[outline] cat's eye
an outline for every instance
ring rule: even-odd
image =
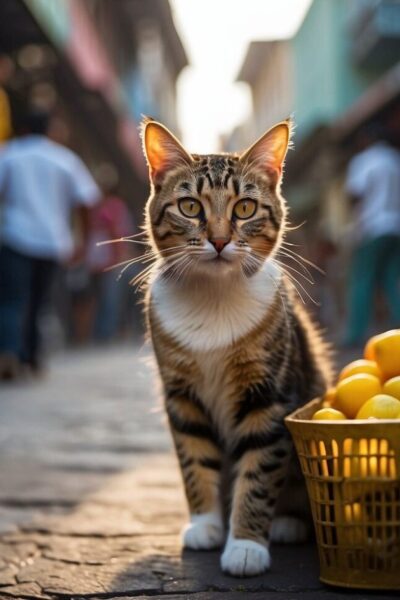
[[[183,215],[187,217],[194,218],[199,216],[202,210],[202,205],[198,200],[191,198],[185,198],[178,201],[178,206],[180,211]]]
[[[251,217],[255,214],[257,207],[256,201],[249,198],[244,198],[246,199],[239,200],[235,205],[233,209],[233,214],[236,218],[243,219],[247,219]]]

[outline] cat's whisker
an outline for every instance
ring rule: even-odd
[[[157,271],[157,276],[165,278],[167,280],[172,278],[175,272],[176,267],[184,258],[184,256],[180,256],[176,258],[175,259],[175,260],[163,264],[161,268]]]
[[[269,259],[272,263],[276,265],[279,271],[284,273],[289,280],[292,284],[296,292],[304,305],[306,303],[305,302],[301,294],[296,285],[296,283],[303,289],[305,293],[309,296],[309,295],[304,288],[290,272],[286,271],[285,266],[280,261],[276,260],[271,256]],[[315,302],[311,297],[309,298],[314,302]],[[253,252],[258,256],[257,252]]]
[[[124,268],[119,275],[122,275],[125,270],[130,266],[137,263],[146,263],[152,260],[156,260],[159,256],[159,252],[150,249],[143,254],[137,257],[133,257],[124,261],[117,263],[105,268],[104,271],[107,272],[124,265]]]
[[[145,267],[134,277],[129,281],[129,284],[136,286],[136,291],[144,281],[147,280],[152,271],[155,270],[160,257],[156,253],[153,258],[144,262],[152,262]],[[120,276],[123,275],[121,271]]]
[[[141,245],[150,245],[150,241],[149,240],[145,240],[147,241],[131,239],[135,236],[132,236],[128,237],[123,237],[109,240],[105,240],[96,243],[96,246],[102,246],[117,243],[133,243]],[[138,234],[138,235],[142,235],[143,234]],[[145,232],[142,233],[144,234]]]
[[[285,246],[284,250],[297,258],[316,270],[323,275],[325,275],[325,272],[318,266],[316,264],[290,249],[286,247],[286,244],[288,244],[288,242],[282,242],[281,246],[282,245]],[[290,245],[295,246],[300,246],[294,244],[290,244]]]
[[[285,274],[292,283],[299,294],[300,298],[301,298],[303,303],[305,304],[305,302],[299,291],[297,287],[298,286],[301,288],[304,293],[315,306],[320,306],[320,305],[310,294],[307,290],[294,276],[294,275],[287,271],[285,267],[280,263],[272,259],[278,267],[280,267]]]
[[[168,253],[171,254],[175,249],[181,248],[185,246],[184,244],[180,244],[180,245],[167,248],[163,250],[151,250],[151,249],[138,257],[134,257],[113,265],[104,269],[105,273],[121,266],[125,266],[118,275],[117,279],[119,280],[125,271],[131,266],[138,263],[147,263],[153,261],[155,261],[160,258],[160,255],[165,258],[168,258]]]
[[[133,257],[105,268],[104,269],[105,273],[121,266],[123,266],[128,264],[134,264],[140,262],[147,262],[152,259],[157,257],[157,253],[146,253],[138,257]]]
[[[251,253],[248,254],[249,257],[256,260],[260,263],[260,265],[264,263],[266,261],[266,257],[255,250],[252,249]]]
[[[280,255],[286,258],[286,259],[290,259],[292,260],[299,265],[299,267],[303,269],[306,274],[312,279],[313,278],[311,273],[307,267],[300,261],[295,257],[287,253],[285,250],[279,249],[276,253],[276,255]]]
[[[180,276],[182,276],[184,272],[188,270],[193,264],[196,265],[199,263],[201,255],[204,253],[202,252],[191,252],[188,256],[188,260],[185,265],[183,265]],[[196,257],[198,258],[193,258]]]
[[[297,284],[305,292],[304,288],[292,274],[285,269],[284,265],[277,263],[272,259],[273,261],[280,270],[287,278],[290,281],[297,292],[300,298],[305,305],[305,302],[303,297],[297,287]]]
[[[150,241],[137,240],[133,240],[122,238],[118,239],[112,240],[106,240],[101,242],[97,242],[96,245],[97,247],[114,244],[117,243],[132,243],[145,246],[150,246]]]
[[[183,274],[192,263],[192,260],[190,256],[186,255],[182,259],[177,265],[175,269],[177,274],[177,279],[181,278]]]
[[[172,260],[166,261],[163,263],[159,260],[157,260],[153,263],[145,268],[136,276],[129,283],[136,286],[137,290],[145,280],[147,280],[152,272],[157,272],[158,267],[158,276],[162,275],[166,272],[173,267],[174,264],[184,256],[184,253],[180,252],[178,254],[176,251],[174,256],[168,257]]]
[[[288,261],[290,257],[283,254],[277,251],[276,256],[279,263],[297,273],[301,276],[313,286],[315,282],[313,275],[309,271],[301,262],[299,267],[303,271],[297,271]]]
[[[143,225],[143,230],[135,234],[127,236],[123,236],[124,239],[131,239],[138,238],[142,236],[144,236],[148,237],[148,229],[144,226]]]
[[[129,285],[135,286],[135,290],[137,290],[143,282],[147,279],[149,275],[155,267],[154,263],[146,267],[138,274],[129,281]]]
[[[311,275],[308,277],[307,275],[300,271],[296,269],[292,266],[282,262],[278,259],[274,260],[280,265],[281,265],[300,276],[311,285],[314,285],[315,282]]]
[[[120,280],[125,271],[136,262],[138,261],[131,261],[127,263],[119,273],[117,277],[117,280]]]
[[[167,275],[167,279],[173,279],[176,274],[177,268],[188,258],[187,254],[181,254],[180,256],[175,259],[172,263],[168,263],[164,265],[164,268],[160,270],[158,274],[159,276],[163,276]]]
[[[307,223],[307,222],[305,219],[304,221],[299,224],[299,225],[294,226],[288,225],[290,226],[286,225],[285,224],[284,231],[294,231],[299,229]]]
[[[259,269],[262,265],[264,261],[261,257],[259,258],[250,253],[246,253],[245,258],[242,263],[242,267],[241,271],[244,276],[246,277],[246,269],[250,269],[251,268],[251,264],[257,268],[255,269]]]
[[[192,263],[191,257],[187,256],[186,256],[178,266],[176,279],[177,281],[182,277],[184,273]]]
[[[163,249],[154,251],[157,257],[163,259],[175,258],[174,257],[174,255],[177,254],[176,250],[188,249],[187,244],[179,244],[181,245],[173,246]]]
[[[176,252],[170,257],[164,257],[164,259],[168,258],[168,260],[161,260],[159,263],[159,268],[160,266],[159,272],[161,273],[168,270],[172,268],[173,266],[177,261],[182,259],[186,254],[186,253],[182,251],[180,252]]]
[[[306,303],[301,293],[295,284],[292,278],[286,273],[285,273],[294,290],[303,304],[305,305]]]
[[[265,261],[265,255],[264,257],[261,253],[260,255],[256,250],[252,250],[249,252],[247,252],[244,254],[246,258],[247,258],[254,261],[254,260],[261,264]]]
[[[282,240],[281,243],[281,245],[287,245],[300,248],[301,246],[300,244],[296,244],[292,242],[289,242],[285,240]]]
[[[279,296],[285,316],[285,321],[288,331],[290,331],[290,326],[288,314],[286,305],[284,299],[282,295],[281,289],[278,283],[273,276],[270,274],[268,275],[272,282]],[[260,255],[254,256],[253,254],[248,254],[247,257],[250,263],[252,260],[256,267],[260,267],[264,261]],[[260,258],[256,257],[260,256]]]

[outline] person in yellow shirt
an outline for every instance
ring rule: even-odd
[[[11,76],[13,68],[12,62],[7,55],[0,54],[0,144],[10,138],[12,133],[11,116],[11,111],[8,96],[4,86]]]

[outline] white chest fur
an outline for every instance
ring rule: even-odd
[[[229,346],[255,328],[265,315],[277,291],[280,275],[278,268],[272,263],[266,262],[263,269],[250,278],[236,277],[212,278],[186,282],[176,282],[158,278],[152,283],[151,294],[154,308],[163,328],[179,343],[195,352],[208,352]]]

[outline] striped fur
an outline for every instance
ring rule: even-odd
[[[145,124],[144,137],[145,151],[149,162],[152,191],[147,207],[148,232],[158,259],[148,287],[146,309],[149,328],[165,391],[165,403],[176,451],[180,462],[191,519],[184,533],[184,543],[191,548],[208,548],[222,544],[227,534],[227,540],[221,563],[224,570],[234,575],[253,575],[270,567],[269,545],[272,531],[281,540],[292,541],[305,531],[293,518],[281,519],[271,531],[271,523],[288,479],[288,468],[292,460],[292,445],[283,421],[286,415],[324,390],[330,382],[331,372],[327,349],[318,331],[297,299],[291,283],[272,259],[284,236],[286,209],[279,190],[283,163],[289,139],[289,123],[281,123],[263,137],[243,155],[189,155],[162,125],[150,121]],[[245,219],[235,218],[235,205],[246,197],[256,203],[255,215]],[[178,206],[183,197],[201,203],[201,210],[195,218],[185,216]],[[304,496],[299,505],[284,508],[292,514],[304,512]],[[215,239],[223,240],[226,245],[218,255]],[[227,492],[223,492],[222,481],[225,472],[228,476]]]

